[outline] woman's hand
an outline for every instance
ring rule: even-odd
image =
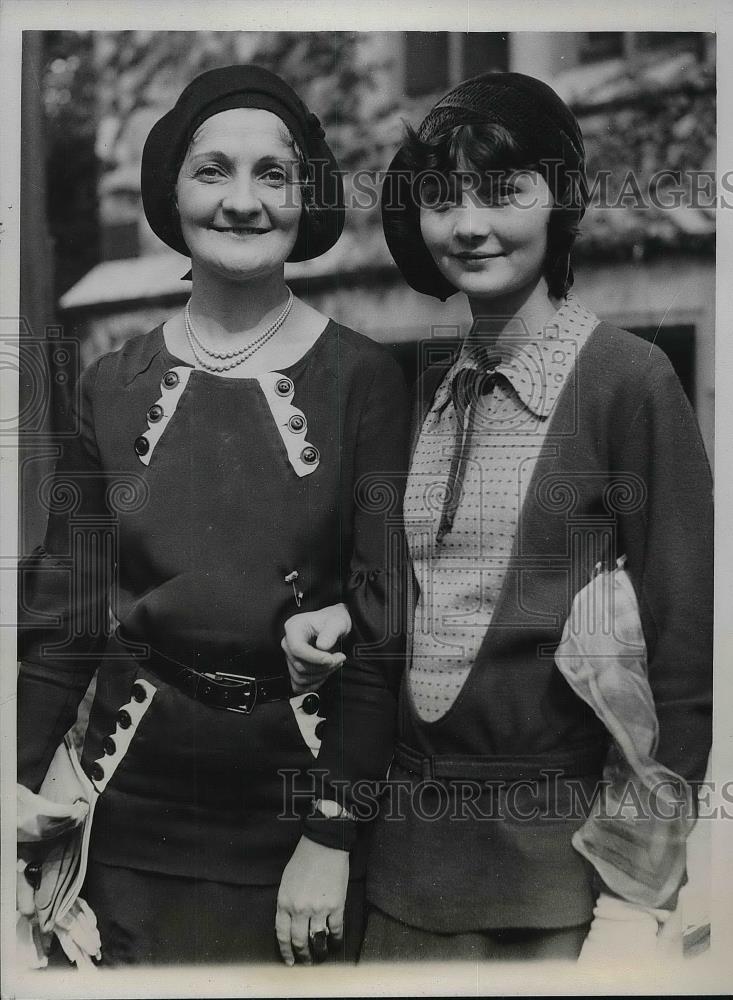
[[[296,960],[306,964],[312,964],[310,941],[316,934],[321,945],[317,957],[325,958],[325,942],[329,936],[336,941],[342,940],[345,901],[349,874],[349,857],[348,852],[318,844],[302,836],[282,876],[277,902],[276,933],[281,954],[286,965],[293,966]]]
[[[671,924],[669,932],[665,934],[664,924],[670,917],[669,912],[637,905],[601,892],[594,909],[594,918],[578,959],[582,965],[618,962],[627,967],[636,963],[653,962],[659,959],[661,954],[671,955],[676,948]],[[681,955],[681,935],[679,951]]]
[[[295,614],[284,625],[285,636],[281,644],[286,656],[293,689],[296,694],[317,689],[329,676],[345,662],[346,656],[340,652],[330,652],[340,639],[348,635],[351,630],[351,619],[345,604],[337,604],[317,611]]]

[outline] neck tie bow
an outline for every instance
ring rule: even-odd
[[[462,428],[468,409],[475,407],[482,395],[489,395],[493,390],[497,375],[495,370],[478,370],[469,368],[460,370],[456,375],[451,384],[451,396],[453,404],[459,423]]]
[[[447,533],[451,531],[463,491],[466,463],[475,426],[474,414],[476,405],[481,397],[492,393],[498,377],[495,369],[483,370],[465,368],[458,371],[451,384],[451,395],[456,415],[456,433],[440,523],[435,542],[440,545]]]

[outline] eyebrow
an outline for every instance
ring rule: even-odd
[[[194,151],[191,148],[189,159],[193,160],[205,157],[212,157],[221,159],[228,162],[232,162],[233,157],[227,152],[217,149],[206,149],[199,151]],[[271,153],[266,153],[258,158],[255,162],[255,165],[267,163],[290,164],[296,164],[299,162],[296,156],[292,155],[288,156],[282,156]]]

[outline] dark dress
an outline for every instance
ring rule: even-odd
[[[96,669],[100,667],[81,761],[88,775],[105,766],[105,740],[120,734],[120,709],[142,690],[134,681],[147,680],[155,690],[125,756],[104,789],[94,819],[87,892],[98,913],[108,956],[124,936],[124,927],[105,943],[105,929],[127,908],[136,940],[119,951],[118,961],[153,957],[142,914],[149,907],[99,876],[114,869],[156,874],[150,891],[170,909],[176,907],[176,877],[215,885],[219,920],[208,913],[200,884],[185,918],[200,921],[197,932],[182,936],[182,958],[274,957],[275,898],[281,874],[304,829],[316,842],[347,848],[354,843],[351,879],[363,878],[363,844],[350,821],[307,818],[314,793],[349,805],[349,781],[383,776],[392,752],[395,670],[400,658],[400,636],[385,639],[386,603],[398,571],[386,558],[400,499],[397,471],[404,468],[407,424],[404,385],[398,367],[382,348],[331,321],[313,347],[290,368],[259,379],[232,379],[192,369],[168,353],[160,327],[93,364],[81,377],[79,433],[67,446],[47,498],[50,514],[46,541],[20,567],[19,780],[35,791]],[[262,702],[249,714],[221,710],[188,696],[157,669],[160,656],[202,672],[218,670],[260,678],[288,675],[280,644],[285,620],[298,611],[318,609],[344,599],[354,620],[347,663],[319,692],[320,752],[313,757],[289,700]],[[220,903],[230,886],[269,887],[254,893],[243,927],[260,919],[264,952],[251,944],[217,949],[231,931],[233,906]],[[118,627],[110,636],[109,608]],[[297,587],[284,579],[297,570]],[[148,912],[151,927],[161,919]]]

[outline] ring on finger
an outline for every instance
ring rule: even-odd
[[[315,931],[311,930],[309,936],[310,945],[313,956],[316,961],[324,959],[328,952],[328,929],[324,927]]]

